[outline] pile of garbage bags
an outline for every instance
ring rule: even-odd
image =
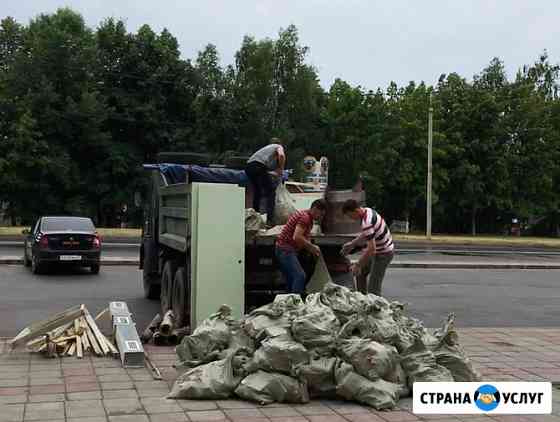
[[[179,375],[168,398],[191,399],[224,399],[235,397],[264,404],[276,402],[295,403],[306,403],[312,398],[341,398],[368,405],[378,410],[394,408],[399,399],[411,394],[413,383],[417,381],[478,381],[480,377],[458,343],[458,337],[454,327],[454,316],[450,315],[442,328],[437,330],[427,330],[419,320],[407,316],[403,305],[372,294],[366,295],[329,282],[321,292],[308,295],[304,303],[298,294],[277,295],[273,302],[253,311],[242,320],[233,320],[230,309],[226,304],[206,320],[176,348]]]

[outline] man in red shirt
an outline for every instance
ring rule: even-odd
[[[279,267],[286,280],[287,288],[290,293],[303,294],[305,291],[305,286],[306,274],[298,258],[299,252],[306,250],[317,258],[320,254],[320,248],[309,241],[314,220],[319,221],[324,217],[327,208],[325,200],[319,199],[313,202],[310,209],[299,211],[291,215],[287,223],[279,235],[276,241],[276,256]]]

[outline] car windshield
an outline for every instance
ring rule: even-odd
[[[59,231],[82,231],[93,232],[95,229],[93,224],[91,220],[87,218],[45,218],[42,223],[42,230],[46,232]]]

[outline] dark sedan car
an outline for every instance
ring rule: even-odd
[[[47,264],[52,263],[71,264],[90,267],[92,273],[98,274],[100,267],[101,242],[94,225],[90,218],[74,217],[45,216],[38,219],[31,231],[27,230],[23,232],[26,236],[24,243],[24,262],[26,266],[30,266],[33,273],[37,274],[43,271]]]

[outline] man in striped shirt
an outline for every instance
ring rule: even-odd
[[[343,205],[342,213],[352,219],[361,221],[362,230],[360,235],[350,242],[346,243],[342,249],[342,253],[346,255],[357,246],[365,241],[367,245],[358,262],[352,267],[352,271],[356,278],[358,290],[363,293],[372,293],[379,296],[381,295],[381,289],[386,270],[393,258],[394,254],[394,246],[392,237],[388,227],[381,215],[371,208],[365,208],[361,207],[356,200],[347,200]]]
[[[291,293],[304,294],[305,290],[305,283],[307,276],[301,264],[298,255],[305,250],[315,257],[320,255],[320,248],[310,242],[310,235],[314,221],[320,221],[324,216],[326,212],[326,202],[322,199],[318,199],[313,202],[309,210],[302,210],[292,214],[276,240],[275,255],[281,272],[286,280],[287,290]]]

